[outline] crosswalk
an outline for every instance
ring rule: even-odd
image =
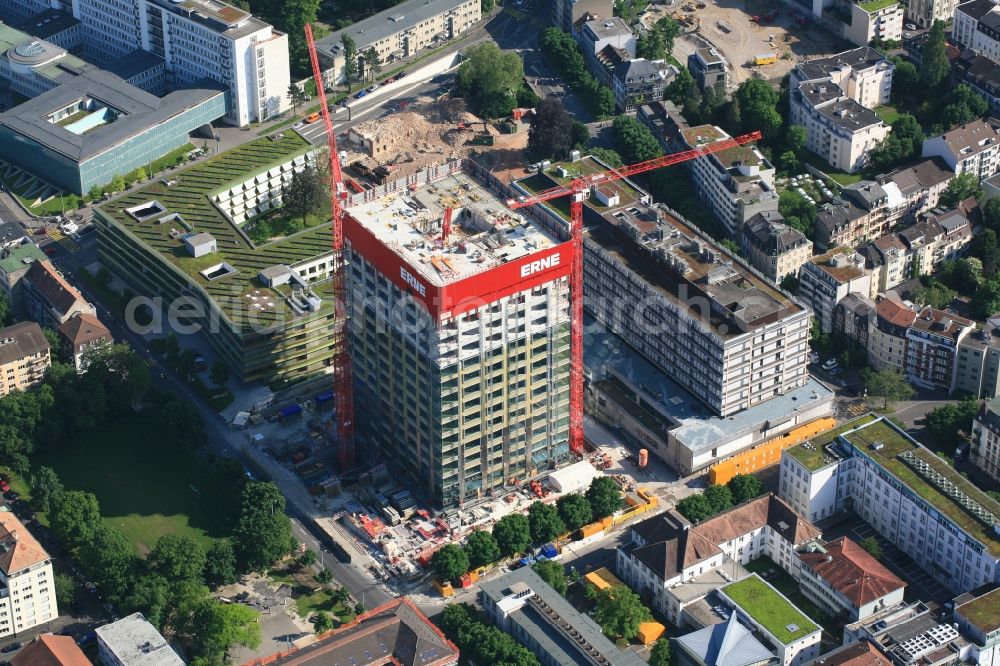
[[[64,248],[68,252],[73,253],[77,252],[80,248],[79,244],[72,238],[63,234],[58,228],[52,228],[48,230],[48,234],[53,240]]]
[[[870,410],[865,404],[861,403],[862,404],[853,404],[848,407],[848,411],[855,416],[860,416],[865,414]]]

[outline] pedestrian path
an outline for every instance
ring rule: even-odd
[[[79,251],[80,247],[78,243],[72,238],[63,234],[58,228],[52,228],[48,230],[48,234],[52,240],[59,244],[68,252],[73,253]]]

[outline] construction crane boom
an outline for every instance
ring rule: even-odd
[[[321,114],[326,131],[329,154],[329,183],[332,227],[334,319],[334,359],[333,366],[334,388],[334,401],[336,412],[340,467],[342,472],[354,465],[354,408],[352,370],[347,337],[347,300],[345,270],[343,227],[344,203],[347,198],[336,142],[336,137],[325,94],[325,87],[320,67],[311,25],[307,22],[304,28]]]
[[[566,185],[559,185],[532,195],[508,200],[507,204],[510,209],[522,208],[566,196],[570,196],[571,239],[573,255],[570,279],[571,359],[570,369],[570,415],[569,438],[570,451],[581,456],[584,452],[584,435],[583,426],[584,408],[583,349],[583,203],[589,196],[591,188],[663,167],[674,165],[709,154],[760,140],[762,136],[761,132],[756,131],[739,137],[718,141],[698,148],[656,158],[628,166],[576,178]]]

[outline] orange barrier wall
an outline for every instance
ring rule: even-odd
[[[825,431],[832,429],[837,424],[833,418],[821,418],[796,428],[781,436],[774,438],[748,450],[713,465],[709,470],[709,484],[725,484],[736,475],[749,473],[762,469],[780,462],[781,452],[785,449],[806,441]]]

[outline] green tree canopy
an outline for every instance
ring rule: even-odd
[[[560,516],[568,529],[573,530],[577,529],[589,523],[593,520],[593,511],[590,503],[585,496],[577,493],[569,493],[559,498],[556,505]]]
[[[681,499],[676,505],[676,509],[686,518],[693,523],[697,523],[710,517],[714,514],[712,506],[703,494],[695,494]]]
[[[226,541],[217,541],[207,551],[205,557],[204,579],[209,586],[214,587],[231,584],[238,580],[235,554],[232,545]]]
[[[702,493],[711,508],[714,515],[731,507],[733,503],[733,495],[729,488],[725,485],[711,485]]]
[[[528,149],[534,159],[544,159],[563,160],[567,158],[573,145],[573,138],[572,134],[573,120],[557,97],[551,96],[541,101],[537,107],[528,134]]]
[[[525,551],[531,542],[530,524],[527,516],[522,514],[510,514],[503,517],[494,525],[492,533],[502,553],[507,556],[517,554]]]
[[[971,434],[972,422],[979,409],[979,401],[973,397],[968,397],[958,402],[938,407],[928,413],[925,420],[926,426],[936,443],[942,446],[946,446],[959,441],[963,434],[967,436]]]
[[[590,155],[600,160],[605,164],[613,168],[619,168],[625,165],[621,157],[615,150],[599,147],[593,147],[588,149]]]
[[[639,596],[623,585],[617,585],[598,591],[593,615],[595,619],[609,637],[616,639],[620,638],[630,642],[637,634],[640,624],[652,620],[652,615],[648,608],[643,604]]]
[[[657,140],[647,126],[628,116],[620,115],[615,118],[613,125],[615,140],[620,154],[627,164],[632,164],[645,161],[662,155],[662,150]]]
[[[862,372],[862,377],[869,395],[883,398],[883,408],[887,409],[890,402],[907,399],[913,396],[915,391],[900,371],[894,368],[889,368],[880,371],[866,370]]]
[[[566,528],[555,506],[545,504],[540,501],[536,501],[529,507],[528,516],[531,536],[534,543],[542,544],[553,540],[565,532]]]
[[[328,204],[328,186],[323,172],[312,166],[307,166],[300,171],[294,171],[291,180],[284,187],[282,193],[283,208],[290,215],[301,219],[304,223],[309,215],[321,212]]]
[[[168,580],[194,580],[201,581],[204,575],[206,556],[204,549],[195,541],[189,537],[172,533],[160,536],[147,560],[147,565],[150,570],[158,573]]]
[[[467,554],[471,567],[478,567],[490,564],[500,559],[500,549],[494,537],[490,532],[482,530],[475,530],[468,537],[464,549]]]
[[[456,580],[470,570],[470,560],[464,549],[454,544],[447,544],[434,553],[432,560],[432,565],[436,575],[440,581],[446,582]]]
[[[649,661],[649,666],[671,666],[672,662],[671,657],[670,642],[670,638],[660,638],[654,645],[651,651]]]
[[[958,205],[962,201],[968,198],[976,195],[979,190],[979,184],[977,175],[972,173],[966,173],[954,177],[948,184],[939,199],[940,205],[947,208],[952,208]]]
[[[616,482],[611,477],[601,476],[593,480],[585,495],[592,508],[593,519],[597,520],[611,515],[621,509],[622,503],[621,492]]]
[[[804,197],[793,190],[782,191],[779,197],[779,210],[788,225],[798,230],[808,237],[812,239],[817,212],[816,206],[808,202]]]
[[[138,563],[138,559],[134,549],[124,531],[117,527],[101,524],[90,539],[80,547],[80,563],[106,596],[115,601],[119,601],[124,598],[131,585]]]
[[[90,493],[82,491],[65,491],[55,496],[51,501],[52,509],[49,515],[49,520],[52,531],[62,543],[72,549],[77,548],[93,540],[102,523],[99,505],[96,496]]]
[[[943,21],[935,21],[921,50],[920,80],[924,90],[929,92],[938,87],[946,78],[950,69],[950,64],[947,57],[946,40],[944,31],[945,25]]]
[[[874,558],[879,559],[882,557],[882,550],[879,541],[872,535],[861,540],[858,544]]]
[[[765,79],[749,78],[742,82],[733,96],[738,101],[744,132],[759,130],[763,133],[765,141],[772,142],[779,138],[783,120],[778,110],[779,95]]]
[[[559,594],[565,596],[568,586],[567,578],[563,567],[560,563],[549,560],[544,560],[538,562],[531,567],[539,576],[543,580]]]
[[[63,485],[56,473],[52,468],[45,466],[40,466],[31,476],[31,483],[32,503],[34,508],[39,511],[43,511],[47,512],[51,507],[52,502],[55,497],[63,491]]]
[[[764,491],[763,483],[755,476],[747,474],[736,474],[727,484],[732,496],[733,504],[738,505],[762,495]]]
[[[334,621],[331,615],[323,611],[318,611],[309,618],[311,624],[313,625],[314,631],[317,635],[322,634],[332,629],[334,625]]]
[[[291,533],[291,523],[285,512],[285,498],[273,482],[252,481],[245,485],[241,499],[241,514],[234,533],[234,548],[241,571],[261,571],[291,551],[295,546]]]
[[[471,47],[465,51],[466,59],[460,67],[457,76],[458,87],[465,99],[482,115],[489,117],[501,117],[509,114],[514,106],[523,75],[523,68],[521,59],[516,52],[504,52],[492,41],[485,41]]]

